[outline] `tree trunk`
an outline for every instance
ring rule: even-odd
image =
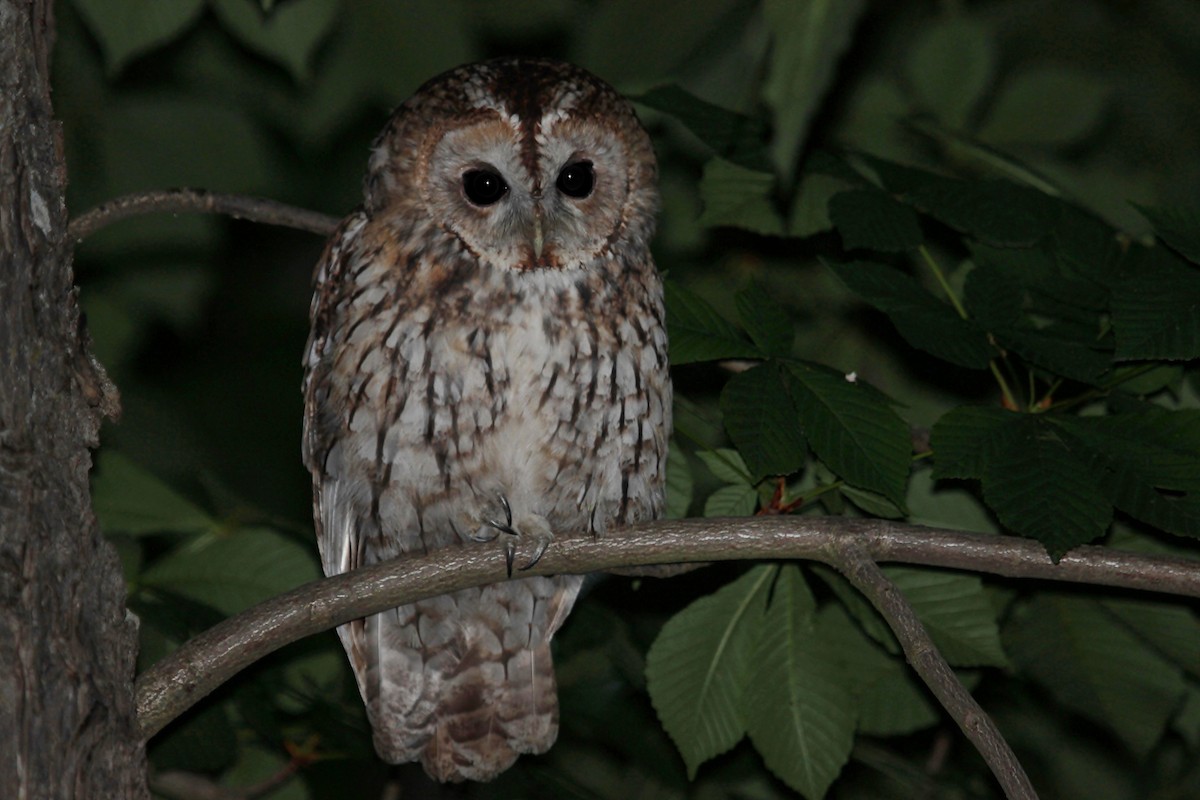
[[[123,578],[114,550],[102,539],[90,505],[88,474],[102,416],[116,412],[116,394],[90,353],[76,301],[64,199],[65,175],[59,128],[52,116],[48,73],[53,34],[52,0],[0,0],[0,798],[145,798],[145,756],[136,724],[132,691],[136,650],[136,625],[126,618]]]

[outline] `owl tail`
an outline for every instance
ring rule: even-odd
[[[543,753],[556,741],[558,727],[558,703],[549,640],[573,602],[575,591],[553,592],[544,636],[518,636],[511,627],[491,625],[485,612],[471,624],[463,623],[465,609],[478,613],[492,602],[474,589],[401,607],[344,625],[338,629],[352,663],[374,732],[374,743],[380,758],[393,764],[420,760],[429,776],[441,782],[489,781],[511,766],[519,755]]]

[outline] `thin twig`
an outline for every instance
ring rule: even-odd
[[[991,719],[957,677],[937,647],[912,607],[896,585],[888,579],[862,544],[848,537],[841,537],[831,549],[832,564],[866,597],[885,619],[900,643],[910,664],[980,753],[1010,800],[1037,800],[1037,794],[1011,748]]]
[[[127,195],[107,201],[77,217],[69,223],[68,236],[71,241],[79,242],[111,224],[135,216],[154,213],[216,213],[260,223],[293,228],[328,237],[336,228],[340,220],[331,216],[268,199],[245,195],[213,192],[196,189],[181,189],[152,191]]]
[[[785,558],[828,560],[830,549],[840,538],[858,541],[872,559],[952,568],[1017,577],[1067,581],[1200,597],[1200,562],[1136,554],[1105,547],[1080,547],[1053,564],[1039,543],[1025,539],[914,526],[890,521],[833,517],[768,516],[764,517],[667,520],[645,523],[595,539],[590,534],[560,535],[537,565],[522,575],[586,573],[642,565]],[[151,736],[242,669],[287,644],[342,623],[423,598],[506,580],[503,553],[493,545],[472,545],[394,560],[307,584],[246,610],[199,635],[139,676],[136,689],[139,724],[145,737]]]

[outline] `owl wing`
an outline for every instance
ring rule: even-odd
[[[339,434],[344,422],[332,409],[329,401],[331,360],[329,354],[339,299],[339,288],[345,285],[343,277],[359,254],[361,233],[369,218],[359,210],[345,219],[330,238],[314,272],[314,290],[310,313],[311,331],[305,354],[304,407],[303,460],[312,474],[313,486],[314,521],[323,570],[326,575],[341,574],[361,565],[359,533],[349,502],[338,496],[345,490],[333,476],[342,471],[329,462],[340,460]],[[367,660],[363,619],[338,627],[338,633],[349,656],[361,688]]]

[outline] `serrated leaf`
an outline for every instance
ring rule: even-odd
[[[787,232],[792,236],[801,238],[832,229],[832,224],[828,214],[828,202],[836,194],[848,189],[852,184],[842,178],[814,172],[808,172],[802,176],[793,198],[791,212],[788,219]]]
[[[754,658],[757,668],[742,702],[749,735],[770,771],[794,789],[812,800],[821,799],[846,762],[854,741],[855,706],[832,647],[818,636],[813,621],[815,602],[798,567],[786,564],[780,571]]]
[[[956,365],[979,369],[986,368],[994,352],[984,331],[972,321],[962,319],[950,306],[936,298],[910,277],[895,268],[869,262],[854,262],[849,264],[825,263],[847,287],[873,306],[886,314],[906,341],[913,346]]]
[[[763,10],[772,39],[770,62],[762,93],[774,116],[774,138],[771,149],[777,173],[790,184],[805,139],[809,123],[832,80],[837,64],[851,40],[852,33],[866,5],[862,0],[814,0],[804,3],[796,3],[789,0],[766,0]]]
[[[167,590],[209,605],[229,615],[320,577],[314,550],[271,529],[246,526],[224,535],[209,535],[177,549],[153,564],[140,576],[139,587]]]
[[[751,282],[736,293],[735,298],[739,318],[749,335],[764,353],[771,356],[785,357],[791,353],[794,336],[794,325],[787,312],[764,286],[757,282]]]
[[[778,568],[761,564],[713,594],[693,602],[665,624],[648,651],[646,669],[647,689],[658,717],[683,756],[690,779],[703,762],[733,747],[745,733],[743,694],[754,670],[753,655],[764,626],[768,590]]]
[[[900,656],[891,655],[882,646],[868,638],[858,624],[851,620],[843,607],[837,604],[829,604],[817,614],[817,628],[821,638],[832,645],[841,669],[857,698],[859,733],[875,736],[891,736],[908,734],[935,725],[941,718],[940,708],[930,698],[928,691]]]
[[[749,486],[753,484],[753,479],[748,468],[740,454],[735,450],[727,448],[718,448],[713,450],[703,451],[697,451],[696,455],[709,469],[715,476],[726,483]]]
[[[983,470],[982,485],[985,501],[1007,528],[1043,543],[1051,557],[1056,560],[1072,548],[1093,541],[1104,534],[1112,520],[1113,508],[1111,501],[1100,489],[1088,465],[1069,449],[1053,426],[1045,420],[1027,415],[1014,424],[1005,425]]]
[[[772,361],[734,375],[726,384],[721,394],[720,403],[725,426],[754,479],[770,475],[785,475],[797,471],[807,459],[807,445],[796,410],[788,393],[779,366]]]
[[[961,16],[947,16],[920,33],[909,52],[906,71],[909,83],[922,106],[952,128],[962,128],[969,119],[974,108],[990,82],[995,62],[995,49],[990,31],[980,23]]]
[[[267,12],[255,8],[245,0],[208,0],[211,6],[224,27],[250,49],[286,67],[297,81],[305,81],[309,76],[312,56],[317,47],[329,33],[338,16],[339,0],[291,0]]]
[[[1090,134],[1100,122],[1108,100],[1109,88],[1103,81],[1082,70],[1055,66],[1029,69],[1014,76],[1004,84],[979,131],[979,136],[987,142],[1000,145],[1029,144],[1060,147],[1072,144]]]
[[[818,458],[843,479],[855,486],[877,492],[902,507],[911,458],[911,442],[907,426],[880,395],[825,369],[802,363],[792,363],[784,373],[810,445]]]
[[[188,29],[198,20],[204,9],[204,0],[74,0],[74,4],[87,26],[97,38],[103,51],[107,70],[110,75],[115,75],[130,61],[138,56],[164,46]]]
[[[1041,594],[1022,608],[1005,627],[1005,647],[1016,666],[1050,691],[1060,703],[1109,729],[1139,757],[1144,756],[1158,742],[1185,689],[1181,674],[1107,614],[1097,602],[1084,598]]]
[[[981,478],[988,463],[992,460],[1008,426],[1020,424],[1021,415],[994,407],[961,406],[946,413],[934,424],[931,434],[931,444],[934,454],[933,478],[941,480],[947,478],[970,479]]]
[[[644,94],[630,97],[633,101],[670,115],[681,122],[712,150],[716,156],[751,170],[766,172],[772,168],[765,150],[765,126],[762,121],[721,107],[699,98],[675,84],[653,88]]]
[[[666,517],[673,519],[685,518],[693,498],[694,484],[691,469],[686,456],[676,442],[672,441],[668,449],[666,480]]]
[[[947,661],[957,667],[1007,666],[1008,662],[1001,645],[995,610],[986,596],[982,582],[977,576],[928,569],[889,566],[882,568],[888,578],[899,588],[910,603]]]
[[[1116,360],[1150,359],[1185,360],[1200,357],[1200,270],[1179,259],[1162,247],[1136,250],[1123,266],[1112,296],[1112,323],[1116,338]]]
[[[1194,676],[1200,677],[1200,618],[1190,609],[1180,604],[1146,599],[1123,599],[1111,598],[1100,601],[1104,608],[1137,637],[1148,644],[1163,657]]]
[[[1061,206],[1046,195],[1034,189],[1002,180],[973,181],[940,178],[925,180],[907,193],[907,199],[936,218],[958,231],[969,234],[988,244],[1004,247],[1018,247],[1031,246],[1047,236],[1053,230],[1059,216]]]
[[[846,249],[862,248],[888,252],[901,252],[918,247],[923,243],[923,235],[916,215],[910,207],[896,200],[885,192],[875,189],[855,189],[836,194],[829,202],[829,217],[841,236]]]
[[[1151,407],[1137,412],[1097,418],[1060,418],[1054,420],[1069,438],[1072,446],[1089,465],[1102,490],[1115,506],[1136,519],[1178,535],[1200,536],[1200,479],[1197,471],[1200,458],[1200,413],[1193,410],[1167,411]]]
[[[844,483],[838,490],[842,495],[856,506],[872,516],[888,519],[902,519],[907,516],[906,512],[888,499],[877,493],[857,488]]]
[[[1200,264],[1200,206],[1155,207],[1134,205],[1149,220],[1160,238],[1194,264]]]
[[[754,487],[744,484],[724,486],[713,492],[706,500],[703,513],[705,517],[730,517],[749,516],[753,514],[757,506],[758,494]]]
[[[700,192],[704,208],[699,220],[700,224],[711,227],[727,226],[740,228],[763,235],[783,235],[785,231],[783,220],[774,202],[775,177],[769,173],[748,169],[720,158],[713,158],[706,162],[700,186]]]
[[[728,358],[759,358],[764,356],[755,345],[748,341],[734,325],[723,317],[705,300],[697,294],[672,281],[665,281],[664,286],[669,336],[669,358],[672,365]]]
[[[138,465],[120,453],[105,449],[97,456],[98,465],[92,481],[94,508],[105,534],[122,533],[136,535],[159,533],[198,533],[215,528],[217,523],[210,515]]]

